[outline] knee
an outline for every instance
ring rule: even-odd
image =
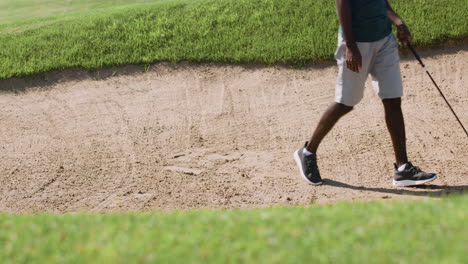
[[[340,103],[335,103],[334,105],[335,111],[343,115],[348,113],[353,110],[353,107],[352,106],[348,106]]]
[[[389,99],[383,99],[382,101],[386,110],[393,110],[400,109],[401,107],[401,98],[393,98]]]

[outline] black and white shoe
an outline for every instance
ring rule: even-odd
[[[437,175],[433,173],[427,173],[423,171],[409,162],[406,163],[403,171],[399,171],[395,164],[395,171],[394,176],[393,185],[398,187],[402,187],[418,185],[430,182],[436,179]]]
[[[317,159],[316,154],[305,155],[304,150],[308,143],[307,141],[303,147],[294,152],[294,158],[299,168],[302,178],[312,185],[318,185],[322,184],[322,180],[318,168],[317,163]]]

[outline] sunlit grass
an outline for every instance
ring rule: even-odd
[[[0,24],[0,78],[28,75],[74,67],[90,69],[126,64],[146,64],[162,61],[189,61],[200,62],[209,61],[235,63],[289,64],[298,66],[320,60],[332,59],[335,50],[338,25],[334,1],[322,0],[311,1],[293,0],[163,0],[158,2],[142,3],[128,6],[129,1],[100,0],[93,4],[89,1],[72,1],[75,5],[59,16],[37,15],[37,19],[18,20],[19,15],[12,15],[9,19],[17,22]],[[468,12],[468,4],[455,0],[436,1],[426,0],[395,1],[393,6],[406,20],[413,32],[416,45],[433,45],[449,39],[462,39],[468,35],[468,28],[465,17]],[[51,0],[55,10],[61,10],[57,0]],[[39,13],[46,8],[38,7]],[[15,4],[10,9],[15,10]],[[26,8],[33,9],[34,5]]]
[[[439,200],[431,199],[413,202],[344,203],[326,206],[314,206],[310,208],[286,208],[235,210],[199,210],[188,212],[112,214],[20,215],[0,215],[0,263],[203,263],[435,263],[467,263],[467,239],[468,195]]]

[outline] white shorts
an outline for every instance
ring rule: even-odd
[[[350,106],[354,106],[362,99],[366,80],[369,74],[371,74],[373,87],[375,91],[381,99],[398,98],[403,95],[403,89],[399,62],[398,45],[395,37],[393,33],[376,42],[356,42],[362,57],[362,68],[357,74],[346,67],[346,44],[340,33],[338,39],[338,47],[335,53],[335,57],[337,61],[339,70],[336,87],[335,102]]]

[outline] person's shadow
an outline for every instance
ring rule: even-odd
[[[355,190],[356,190],[385,193],[392,194],[404,195],[425,196],[430,196],[439,197],[441,196],[455,193],[462,194],[468,189],[468,185],[451,186],[429,185],[422,185],[411,187],[403,189],[398,189],[378,188],[372,188],[360,186],[356,186],[329,179],[324,179],[323,184],[327,185]],[[424,189],[429,191],[421,191],[420,189]],[[417,192],[415,189],[419,189]]]

